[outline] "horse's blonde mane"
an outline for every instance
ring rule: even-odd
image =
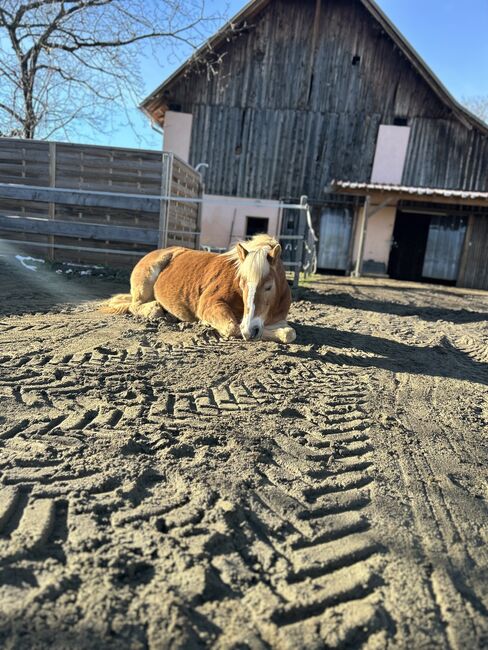
[[[254,235],[251,240],[237,242],[231,249],[222,255],[235,262],[237,275],[248,282],[257,284],[270,273],[270,266],[267,258],[268,254],[278,243],[274,238],[266,234]],[[243,262],[240,261],[237,250],[238,243],[241,245],[249,252]]]

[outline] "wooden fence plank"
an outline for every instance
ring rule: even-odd
[[[153,196],[149,196],[130,194],[117,194],[108,192],[73,189],[51,189],[35,186],[18,186],[0,183],[0,197],[34,201],[62,203],[69,205],[119,208],[123,209],[152,211],[159,212],[160,199]]]
[[[25,218],[0,215],[0,228],[5,230],[54,236],[65,236],[92,240],[126,242],[153,245],[158,244],[158,230],[110,225],[34,218]]]

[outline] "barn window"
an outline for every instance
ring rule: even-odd
[[[355,66],[359,64],[361,59],[362,58],[358,55],[354,55],[351,62],[353,66]]]
[[[246,239],[258,234],[268,233],[269,218],[255,217],[248,216],[246,226]]]
[[[397,126],[408,126],[408,118],[405,117],[395,116],[393,122],[394,125]]]

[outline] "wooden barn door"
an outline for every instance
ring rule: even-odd
[[[318,249],[318,267],[322,269],[339,270],[347,271],[349,263],[349,254],[353,219],[352,212],[349,208],[339,207],[326,207],[322,212],[320,222],[319,251]]]
[[[471,288],[475,288],[488,290],[488,263],[487,259],[488,243],[488,214],[483,215],[477,214],[469,216],[469,220],[463,253],[458,277],[457,286]]]

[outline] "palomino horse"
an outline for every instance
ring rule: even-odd
[[[132,271],[130,282],[132,293],[113,296],[100,308],[106,313],[124,314],[129,313],[148,318],[155,318],[167,312],[182,321],[192,322],[200,320],[216,329],[225,338],[242,336],[245,340],[258,339],[289,343],[295,339],[296,332],[286,321],[291,301],[291,295],[280,256],[281,248],[278,242],[267,235],[258,235],[247,242],[241,242],[225,254],[218,254],[177,247],[172,247],[151,252],[141,259]]]

